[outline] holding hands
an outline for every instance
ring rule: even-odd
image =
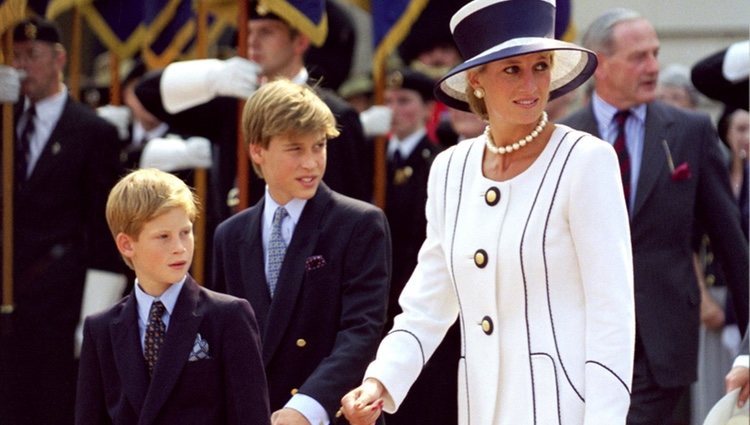
[[[380,416],[384,402],[382,397],[385,390],[382,384],[377,380],[373,378],[367,378],[360,386],[352,390],[343,397],[341,401],[343,414],[352,425],[370,425],[375,423],[376,419]]]

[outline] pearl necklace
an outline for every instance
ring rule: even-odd
[[[490,130],[490,125],[486,126],[484,133],[486,137],[486,146],[489,151],[495,154],[504,154],[516,151],[525,146],[539,136],[545,127],[548,121],[548,116],[545,110],[543,111],[539,123],[531,133],[515,143],[504,146],[496,146],[492,137]]]

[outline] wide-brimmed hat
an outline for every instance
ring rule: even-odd
[[[438,83],[435,88],[436,97],[442,102],[453,108],[470,111],[466,95],[467,80],[466,71],[475,67],[506,58],[538,52],[554,51],[554,59],[551,73],[550,100],[563,95],[579,86],[593,74],[597,64],[596,54],[575,44],[554,39],[555,13],[555,0],[476,0],[467,4],[456,12],[451,19],[450,28],[455,42],[465,61],[448,72]]]

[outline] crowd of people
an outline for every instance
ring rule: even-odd
[[[406,424],[568,424],[688,425],[701,423],[713,405],[730,390],[740,389],[735,405],[746,406],[750,393],[748,342],[748,187],[750,42],[740,42],[688,66],[674,65],[659,71],[660,40],[650,19],[636,11],[617,7],[602,14],[583,32],[580,45],[555,39],[555,0],[472,0],[427,17],[401,47],[385,78],[384,105],[375,105],[370,76],[345,77],[319,62],[306,25],[250,2],[246,57],[178,61],[156,71],[137,63],[122,81],[123,106],[91,107],[75,101],[63,81],[67,55],[56,23],[33,16],[13,28],[13,65],[0,67],[0,101],[13,107],[13,161],[11,205],[13,210],[12,245],[12,292],[13,308],[3,311],[0,331],[0,425],[53,424]],[[376,157],[385,160],[385,204],[375,206]],[[209,190],[204,200],[196,197],[194,169],[208,169]],[[244,144],[251,167],[247,176],[238,176],[238,136]],[[208,273],[198,282],[190,272],[196,255],[204,255]],[[699,108],[709,98],[724,108],[716,122]],[[251,207],[239,210],[235,194],[245,181]],[[330,19],[342,19],[342,9],[328,3]],[[206,218],[206,233],[195,235],[197,219]],[[196,237],[204,238],[205,254],[195,249]]]

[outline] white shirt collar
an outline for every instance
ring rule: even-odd
[[[305,67],[302,67],[300,71],[291,79],[291,81],[297,84],[307,84],[309,78],[309,74]]]
[[[137,279],[135,280],[134,291],[137,303],[139,317],[144,323],[148,323],[149,312],[153,302],[157,300],[161,301],[165,306],[167,314],[171,315],[173,314],[177,299],[186,280],[187,274],[179,281],[170,286],[167,290],[158,297],[154,297],[148,294],[141,288]]]
[[[425,127],[421,127],[413,133],[401,140],[394,135],[389,139],[388,150],[387,148],[388,157],[391,158],[397,149],[398,149],[401,156],[404,160],[409,157],[422,139],[427,134]]]

